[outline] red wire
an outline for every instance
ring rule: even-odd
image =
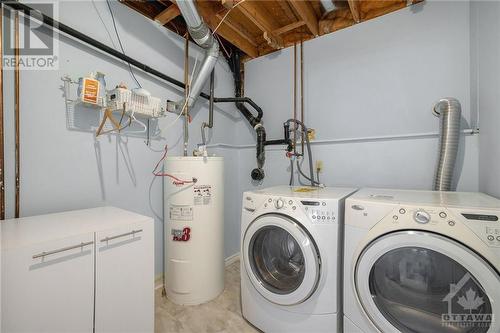
[[[171,174],[158,172],[156,171],[161,162],[166,158],[168,150],[168,146],[166,144],[165,146],[165,150],[163,155],[156,165],[152,173],[156,176],[159,177],[168,177],[174,180],[172,184],[178,185],[182,185],[196,182],[196,181],[193,177],[193,180],[183,180],[176,177],[172,175]]]

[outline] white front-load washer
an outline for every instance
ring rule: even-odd
[[[363,189],[346,200],[345,231],[344,288],[344,332],[351,333],[393,332],[430,333],[500,333],[500,200],[480,193],[437,192],[376,189]]]
[[[254,326],[265,332],[338,332],[341,326],[341,305],[342,234],[344,199],[356,189],[345,188],[291,187],[280,186],[243,194],[241,237],[241,289],[242,315]]]

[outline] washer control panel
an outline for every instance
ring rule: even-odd
[[[337,214],[338,206],[338,202],[335,200],[331,202],[329,200],[313,199],[309,200],[305,199],[280,197],[273,197],[266,197],[262,204],[263,212],[268,211],[282,212],[284,214],[293,214],[293,212],[302,209],[306,214],[311,222],[324,224],[337,222],[338,218]],[[244,202],[244,210],[254,213],[257,209],[255,204],[252,199],[254,199],[249,197]]]
[[[487,239],[489,245],[491,246],[500,247],[500,227],[498,228],[490,227],[486,227],[485,230],[486,239]]]
[[[301,203],[309,218],[311,221],[319,223],[331,223],[337,221],[337,217],[333,208],[325,201],[301,200]]]

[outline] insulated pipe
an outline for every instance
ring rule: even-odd
[[[205,49],[205,57],[202,66],[191,84],[188,96],[184,99],[176,103],[170,102],[167,105],[168,111],[176,113],[181,112],[184,105],[191,109],[195,103],[197,98],[200,94],[205,83],[215,67],[219,54],[219,44],[208,27],[203,21],[198,12],[194,0],[184,0],[177,2],[179,9],[187,24],[189,33],[195,42],[200,46]]]
[[[434,182],[434,191],[450,191],[452,187],[453,176],[457,157],[460,137],[461,107],[460,102],[454,98],[446,98],[439,101],[434,107],[434,114],[440,117],[440,126],[439,151],[437,167]]]

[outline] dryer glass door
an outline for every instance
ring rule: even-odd
[[[363,306],[376,326],[384,332],[397,330],[401,332],[422,333],[438,332],[447,333],[483,333],[498,332],[498,325],[495,321],[495,316],[500,316],[499,307],[500,287],[499,276],[483,259],[462,245],[446,238],[429,233],[419,232],[397,232],[380,238],[368,246],[359,258],[356,271],[356,287]]]
[[[249,227],[245,235],[243,243],[243,255],[247,273],[255,288],[267,299],[277,304],[288,305],[297,304],[307,299],[316,288],[319,278],[319,260],[317,250],[307,231],[296,221],[286,216],[274,214],[267,214],[256,219]]]

